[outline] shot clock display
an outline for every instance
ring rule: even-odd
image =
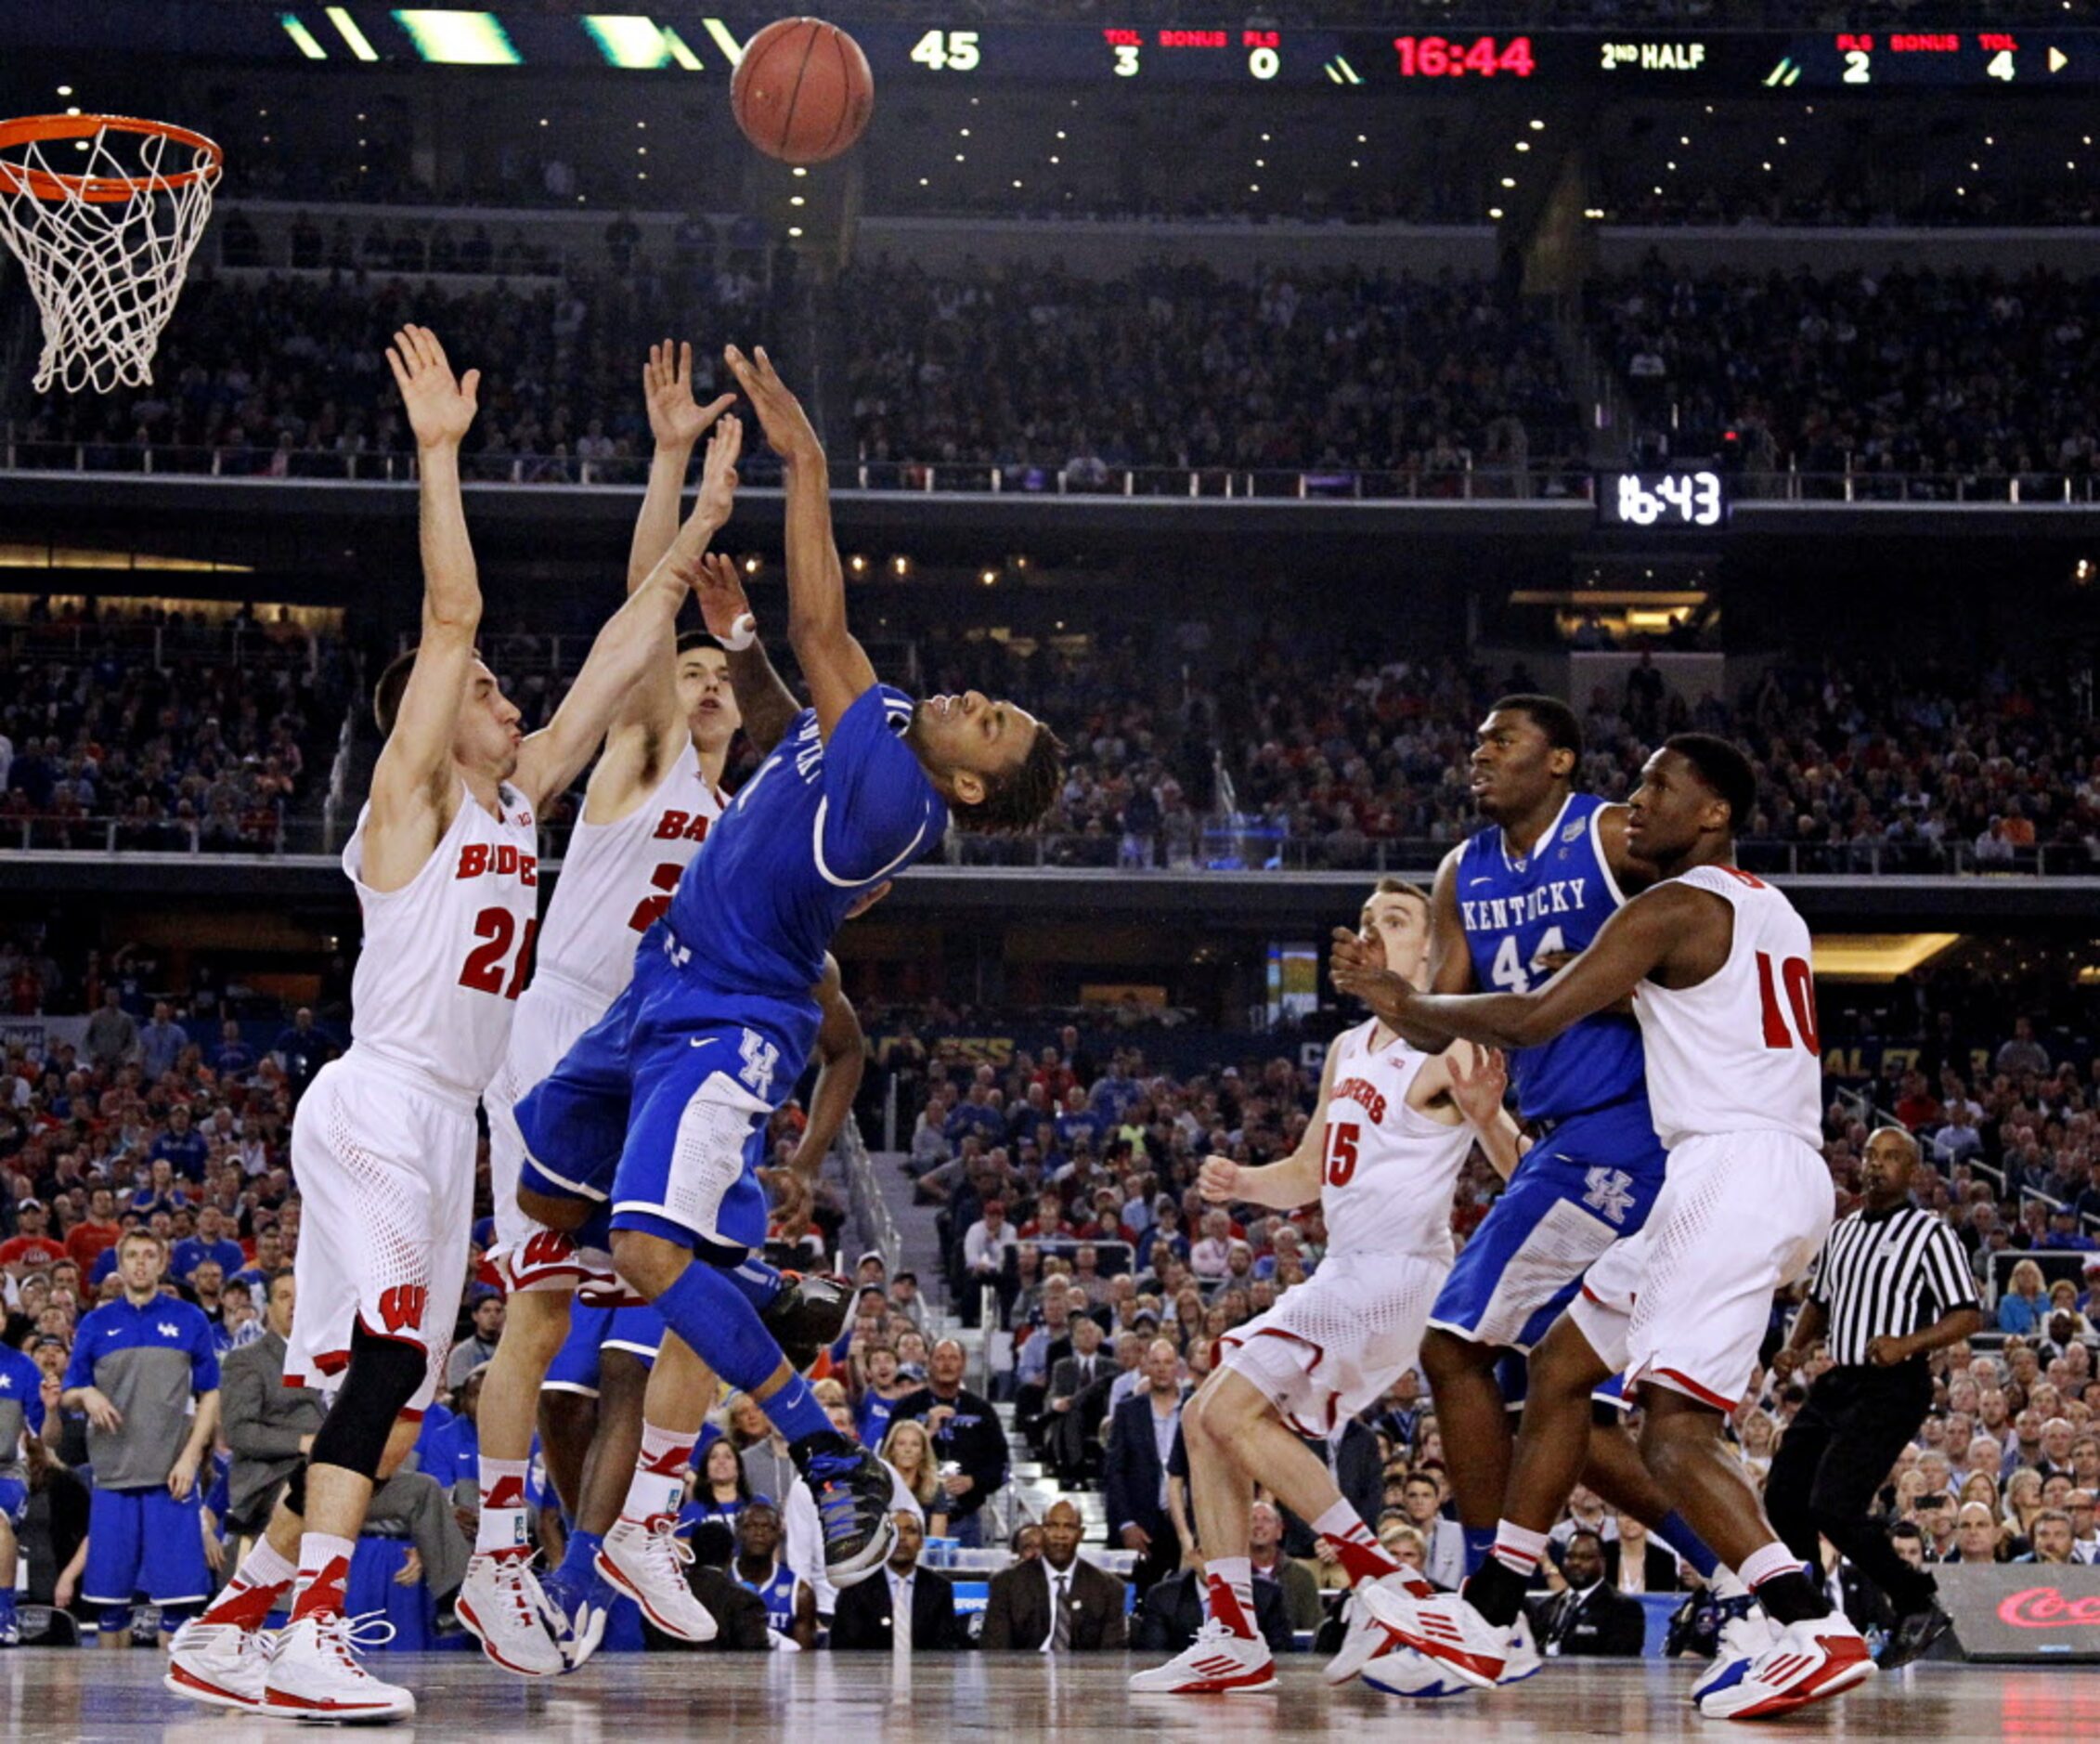
[[[1604,527],[1647,529],[1718,529],[1727,524],[1728,501],[1724,476],[1710,469],[1599,474],[1596,480],[1595,499],[1598,524]]]

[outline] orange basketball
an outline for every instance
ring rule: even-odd
[[[776,20],[749,39],[732,79],[732,110],[740,129],[760,151],[794,165],[825,163],[850,149],[862,136],[872,113],[875,82],[862,47],[842,29],[818,19],[800,17]]]

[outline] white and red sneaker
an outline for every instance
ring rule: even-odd
[[[1276,1686],[1274,1659],[1264,1640],[1238,1635],[1212,1619],[1205,1622],[1187,1649],[1165,1665],[1131,1675],[1129,1688],[1139,1694],[1245,1694],[1268,1690]]]
[[[523,1676],[553,1676],[569,1668],[554,1634],[551,1609],[531,1569],[529,1555],[477,1553],[472,1556],[455,1603],[455,1614],[481,1644],[487,1658],[505,1670]]]
[[[272,1637],[266,1630],[245,1628],[236,1623],[211,1623],[200,1617],[188,1620],[173,1637],[163,1685],[173,1693],[204,1704],[243,1711],[261,1708],[271,1660]]]
[[[1372,1659],[1404,1649],[1394,1634],[1372,1615],[1363,1596],[1367,1587],[1379,1586],[1420,1597],[1432,1596],[1433,1591],[1418,1577],[1401,1570],[1359,1582],[1351,1594],[1344,1608],[1345,1634],[1338,1651],[1323,1669],[1323,1677],[1329,1685],[1341,1685],[1356,1677]]]
[[[382,1645],[393,1637],[394,1628],[377,1612],[348,1619],[335,1612],[318,1612],[294,1620],[276,1637],[262,1707],[271,1715],[321,1723],[380,1722],[414,1716],[416,1705],[413,1694],[406,1688],[387,1684],[367,1672],[357,1658],[361,1648]]]
[[[715,1620],[688,1586],[683,1570],[694,1555],[691,1545],[676,1534],[677,1516],[664,1513],[643,1522],[623,1516],[604,1538],[594,1563],[603,1578],[638,1602],[651,1622],[665,1633],[694,1644],[711,1641],[719,1631]]]
[[[1841,1613],[1821,1619],[1799,1621],[1779,1630],[1770,1646],[1749,1663],[1741,1678],[1726,1686],[1708,1690],[1698,1702],[1702,1716],[1746,1720],[1771,1717],[1836,1696],[1871,1677],[1876,1670],[1864,1637]]]
[[[1406,1591],[1381,1584],[1359,1589],[1359,1595],[1373,1618],[1404,1644],[1443,1666],[1462,1682],[1482,1689],[1494,1687],[1506,1671],[1511,1630],[1490,1623],[1458,1594],[1440,1594],[1425,1599]]]

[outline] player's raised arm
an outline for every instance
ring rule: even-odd
[[[1528,1144],[1506,1103],[1509,1082],[1507,1061],[1501,1051],[1461,1041],[1447,1048],[1423,1070],[1443,1074],[1444,1085],[1456,1107],[1476,1132],[1483,1152],[1503,1180],[1509,1180]]]
[[[424,588],[419,646],[372,777],[367,873],[381,889],[395,888],[415,873],[454,815],[453,746],[482,612],[482,598],[461,499],[458,460],[460,444],[475,416],[480,371],[472,370],[457,379],[434,333],[409,324],[397,332],[386,354],[417,442],[420,480],[420,540]]]
[[[786,497],[785,535],[790,644],[802,669],[823,736],[827,739],[852,703],[877,682],[870,661],[848,628],[843,574],[834,538],[828,491],[828,469],[820,438],[797,397],[782,384],[761,346],[749,358],[733,346],[725,348],[725,359],[749,398],[772,449],[784,462]]]
[[[657,677],[668,683],[671,714],[676,714],[674,624],[681,603],[699,577],[698,562],[713,534],[728,518],[736,481],[735,462],[741,450],[741,423],[732,416],[720,420],[710,442],[706,476],[693,512],[646,580],[603,627],[571,689],[548,726],[523,741],[513,782],[538,805],[565,789],[589,759],[635,690]]]
[[[647,488],[630,544],[626,590],[631,594],[642,585],[671,545],[680,527],[680,501],[694,449],[719,417],[734,403],[734,395],[723,394],[703,409],[691,392],[693,349],[689,341],[675,347],[668,339],[652,346],[642,376],[647,412],[655,445]]]
[[[766,654],[734,562],[718,553],[704,556],[696,590],[706,628],[723,645],[743,727],[761,756],[769,754],[784,736],[800,707]]]
[[[1725,903],[1692,887],[1670,881],[1640,895],[1613,915],[1587,950],[1534,992],[1458,996],[1419,994],[1374,961],[1369,949],[1353,933],[1337,929],[1331,974],[1338,990],[1362,997],[1375,1013],[1406,1035],[1425,1035],[1445,1044],[1458,1037],[1497,1047],[1522,1048],[1541,1045],[1579,1020],[1630,997],[1640,982],[1679,952],[1713,945],[1713,929],[1731,925]]]

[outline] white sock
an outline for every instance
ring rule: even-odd
[[[298,1573],[297,1564],[279,1552],[266,1535],[258,1540],[237,1571],[236,1581],[247,1588],[279,1588],[292,1581]]]
[[[1494,1557],[1513,1572],[1527,1578],[1535,1573],[1548,1548],[1549,1534],[1523,1528],[1509,1520],[1498,1520],[1493,1553]]]
[[[697,1438],[696,1435],[645,1423],[642,1443],[622,1512],[623,1517],[644,1521],[662,1514],[677,1514],[682,1502],[685,1472]]]
[[[1788,1574],[1805,1574],[1803,1562],[1782,1542],[1775,1540],[1755,1552],[1744,1560],[1737,1572],[1744,1584],[1753,1592],[1767,1581]],[[1820,1570],[1818,1576],[1808,1577],[1813,1584],[1821,1587]]]
[[[1206,1607],[1212,1620],[1222,1623],[1244,1638],[1257,1638],[1251,1558],[1244,1555],[1211,1557],[1206,1566],[1208,1592]],[[1219,1602],[1221,1586],[1231,1600],[1230,1607]]]
[[[481,1501],[475,1544],[476,1554],[515,1552],[528,1543],[525,1484],[529,1462],[525,1460],[500,1460],[483,1455],[478,1461]]]

